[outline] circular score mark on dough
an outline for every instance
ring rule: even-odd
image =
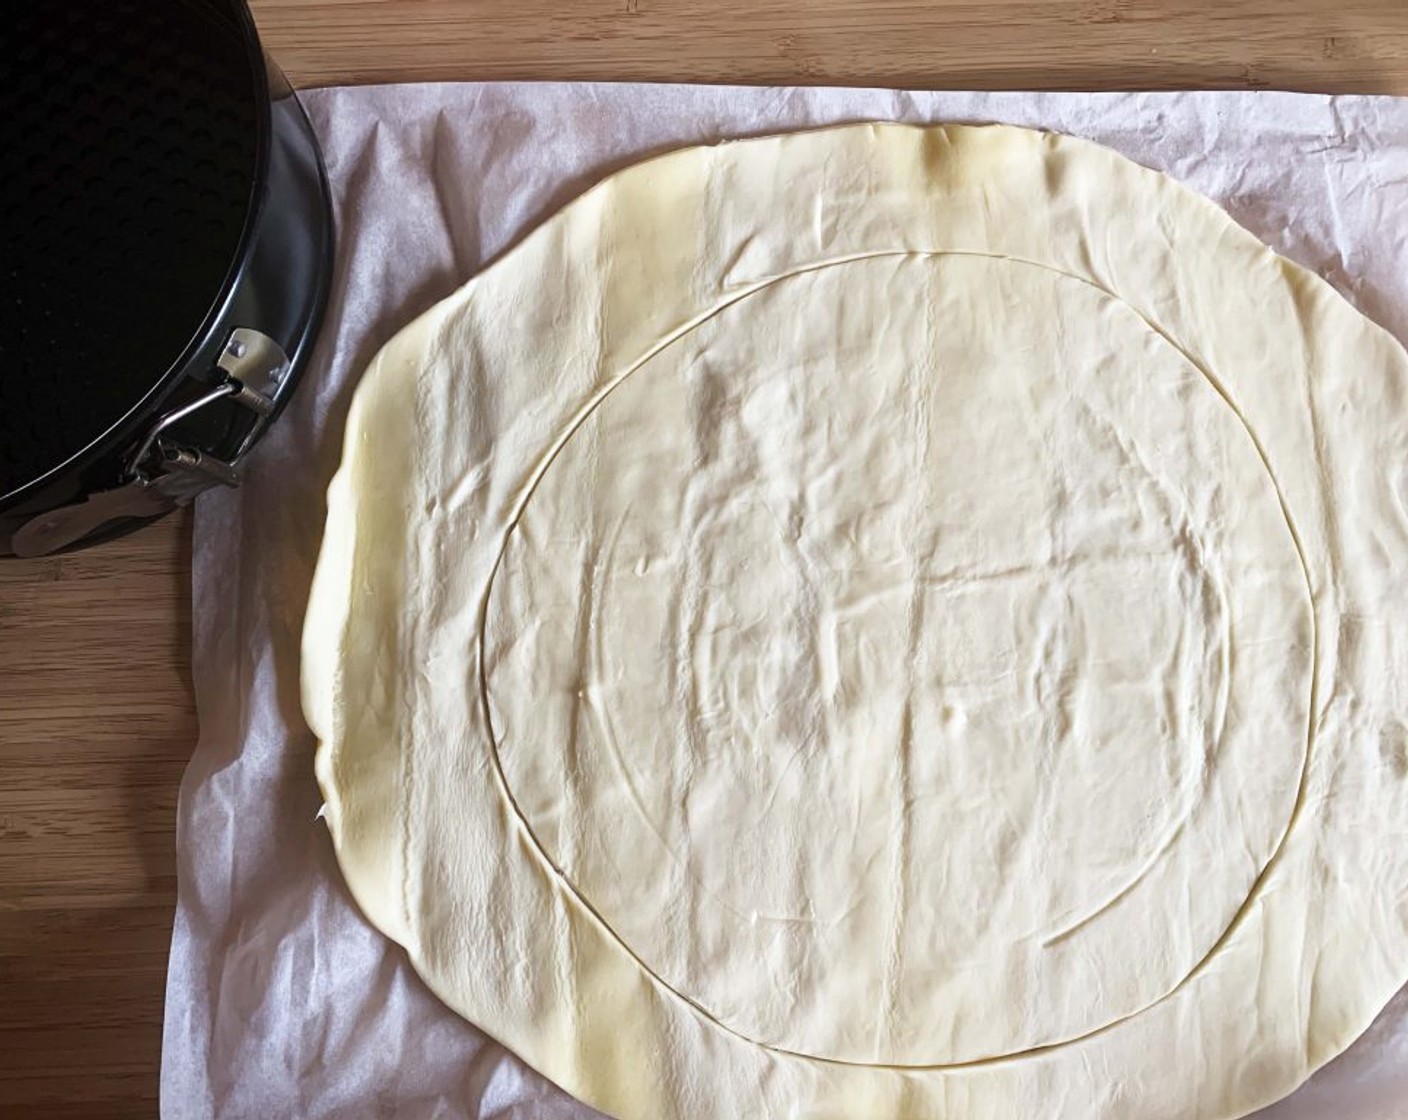
[[[1314,643],[1305,573],[1274,483],[1245,424],[1200,369],[1122,302],[1079,278],[1004,257],[894,253],[793,274],[731,304],[633,370],[550,452],[510,534],[487,597],[483,682],[501,778],[542,853],[640,965],[725,1028],[765,1047],[844,1063],[935,1067],[1005,1057],[1083,1037],[1159,1002],[1208,958],[1252,894],[1287,831],[1305,765]],[[884,317],[847,312],[848,281],[885,290]]]

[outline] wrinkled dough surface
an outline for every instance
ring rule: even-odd
[[[788,1050],[854,1062],[941,1065],[1009,1054],[1079,1036],[1135,1012],[1175,987],[1226,930],[1285,830],[1304,762],[1310,672],[1306,581],[1271,480],[1243,423],[1197,368],[1124,305],[1085,283],[1027,264],[975,256],[887,255],[790,277],[732,305],[633,372],[576,428],[543,474],[513,534],[490,598],[486,664],[492,722],[510,789],[546,854],[651,972],[741,1034]]]
[[[1316,277],[1271,252],[1205,198],[1081,140],[1004,127],[863,125],[678,151],[614,173],[401,333],[376,356],[353,399],[304,632],[303,695],[330,834],[351,892],[439,996],[576,1096],[621,1120],[1015,1120],[1230,1120],[1286,1094],[1353,1040],[1408,978],[1408,504],[1408,355]]]

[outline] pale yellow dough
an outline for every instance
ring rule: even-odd
[[[1363,1030],[1408,974],[1408,361],[1399,346],[1310,274],[1278,257],[1206,200],[1093,144],[1019,129],[861,125],[677,152],[620,172],[575,202],[385,347],[354,398],[305,630],[303,689],[332,836],[353,894],[442,998],[576,1096],[623,1120],[758,1118],[956,1120],[1225,1120],[1286,1094]]]

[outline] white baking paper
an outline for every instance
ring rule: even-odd
[[[349,396],[369,358],[398,328],[459,285],[544,217],[615,168],[674,146],[847,120],[1002,121],[1069,132],[1101,141],[1204,192],[1275,248],[1327,277],[1364,312],[1408,341],[1408,100],[1257,93],[1126,94],[988,94],[567,84],[370,86],[309,92],[303,98],[324,147],[340,229],[336,278],[318,352],[288,410],[254,455],[243,488],[206,494],[197,503],[194,551],[194,680],[202,732],[181,790],[178,827],[179,894],[169,971],[161,1084],[162,1116],[185,1118],[363,1117],[567,1120],[595,1116],[442,1006],[419,982],[402,953],[363,921],[343,884],[323,825],[312,765],[314,743],[300,715],[298,650],[303,614]],[[1260,1120],[1401,1120],[1408,1117],[1408,992],[1405,988],[1358,1043],[1290,1098],[1257,1114]]]

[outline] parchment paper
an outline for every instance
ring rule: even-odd
[[[911,93],[865,90],[491,84],[392,86],[314,91],[303,95],[326,155],[340,230],[336,278],[319,349],[291,406],[253,457],[243,488],[206,494],[197,503],[194,551],[194,679],[202,732],[182,786],[178,822],[179,894],[168,981],[161,1087],[164,1117],[410,1117],[559,1120],[594,1116],[437,1002],[394,947],[364,923],[343,886],[323,824],[312,767],[313,741],[300,716],[298,638],[323,521],[323,493],[338,460],[345,409],[357,377],[375,350],[403,324],[459,285],[549,213],[611,170],[660,150],[729,137],[857,119],[1003,121],[1070,132],[1101,141],[1208,194],[1279,251],[1320,272],[1370,316],[1408,341],[1408,100],[1257,93],[1120,95]],[[1408,1117],[1408,992],[1405,988],[1358,1043],[1290,1098],[1256,1115],[1263,1120],[1400,1120]]]

